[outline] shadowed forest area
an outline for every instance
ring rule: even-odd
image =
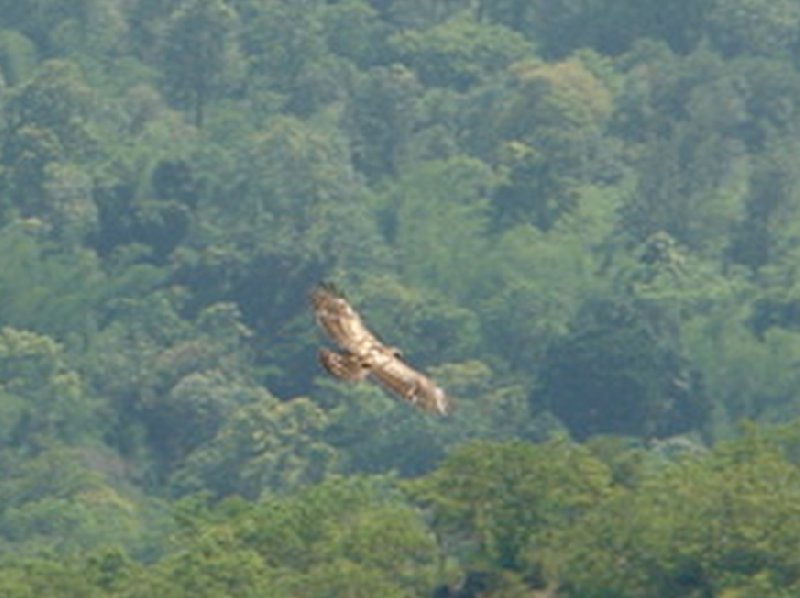
[[[0,595],[11,598],[294,597],[790,598],[800,589],[800,2],[784,0],[0,0]],[[378,334],[446,387],[457,408],[447,419],[420,413],[371,384],[342,384],[325,375],[316,360],[322,338],[308,309],[308,293],[321,279],[335,281]]]

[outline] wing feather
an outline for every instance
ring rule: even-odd
[[[311,299],[316,319],[321,328],[326,332],[331,339],[343,349],[352,353],[365,354],[380,344],[372,333],[367,329],[359,315],[341,295],[333,287],[326,285],[319,285],[312,293]]]
[[[426,411],[443,415],[451,413],[452,405],[444,391],[432,380],[392,354],[386,352],[379,358],[375,358],[369,372],[380,384],[403,399]]]
[[[349,381],[357,381],[362,380],[370,373],[369,365],[357,355],[350,353],[338,353],[322,348],[319,352],[319,359],[324,368],[332,375],[337,378]]]

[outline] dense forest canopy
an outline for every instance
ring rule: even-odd
[[[0,567],[0,594],[11,597],[428,596],[700,597],[791,596],[800,594],[800,178],[800,4],[795,0],[39,0],[0,0]],[[419,413],[372,386],[331,381],[315,362],[319,338],[308,308],[308,293],[320,279],[336,281],[374,329],[442,384],[458,406],[447,419]]]

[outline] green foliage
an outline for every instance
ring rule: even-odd
[[[713,457],[706,459],[687,459],[643,480],[634,492],[624,492],[614,497],[578,524],[554,536],[553,544],[559,576],[571,593],[589,596],[639,596],[644,595],[677,596],[713,594],[734,596],[758,586],[768,589],[767,594],[781,595],[797,587],[796,540],[794,525],[798,487],[797,470],[770,441],[752,434],[748,438],[719,449]]]
[[[73,63],[63,60],[50,60],[42,64],[31,78],[15,88],[5,104],[6,118],[11,134],[24,127],[29,127],[53,132],[63,149],[80,155],[87,141],[85,127],[90,106],[91,94],[79,70]]]
[[[348,582],[348,569],[357,575],[356,580],[366,578],[368,584],[365,589],[380,584],[396,595],[409,592],[415,594],[431,586],[437,572],[437,557],[434,539],[415,510],[401,502],[398,496],[381,487],[380,481],[356,478],[334,480],[307,490],[290,500],[269,500],[258,506],[245,519],[248,540],[267,562],[305,572],[314,581],[309,588],[299,590],[313,596],[324,590],[323,580],[327,578],[337,585],[356,589],[360,584]],[[343,567],[337,574],[335,564]],[[281,538],[281,542],[275,543],[274,538]]]
[[[697,44],[707,25],[705,19],[714,2],[707,0],[673,5],[651,0],[560,0],[550,3],[531,3],[524,0],[484,0],[479,3],[480,12],[510,28],[521,31],[538,43],[545,56],[563,56],[579,48],[590,47],[607,54],[615,55],[627,51],[636,40],[647,38],[663,40],[677,50],[687,51]]]
[[[459,156],[443,162],[431,162],[403,172],[385,200],[387,226],[403,270],[400,274],[411,283],[420,285],[427,280],[436,280],[438,288],[448,296],[463,299],[481,283],[474,275],[485,270],[480,263],[488,256],[487,231],[488,225],[488,205],[485,194],[493,186],[495,179],[487,166],[476,159]],[[458,236],[448,233],[453,230],[459,231]]]
[[[593,236],[607,226],[588,214],[576,214],[574,220],[563,222],[563,228],[545,232],[525,223],[503,232],[495,242],[485,275],[492,284],[481,298],[480,309],[483,337],[491,349],[485,359],[494,365],[498,355],[503,360],[494,367],[510,366],[515,373],[531,377],[535,374],[534,365],[541,361],[549,344],[564,333],[580,305],[580,297],[601,292],[606,284],[596,279],[593,271],[597,266],[592,255],[585,249],[594,243]],[[586,197],[588,201],[606,204],[603,197]],[[583,208],[593,208],[584,204]]]
[[[800,11],[794,3],[786,1],[765,3],[754,0],[731,0],[717,3],[709,15],[710,28],[716,45],[728,54],[738,54],[743,53],[783,55],[796,45],[798,38],[798,26],[800,26]]]
[[[623,304],[600,300],[584,307],[572,332],[552,345],[545,359],[542,394],[545,403],[580,439],[596,433],[608,434],[655,436],[670,435],[702,427],[705,420],[705,405],[694,374],[687,367],[684,360],[642,320],[642,316]]]
[[[73,442],[95,434],[99,421],[99,403],[87,395],[80,375],[66,365],[62,347],[48,337],[25,331],[4,327],[0,332],[0,375],[2,379],[0,404],[3,411],[3,424],[0,441],[4,446],[35,452],[53,442]]]
[[[510,67],[509,97],[498,106],[491,123],[496,143],[494,151],[507,179],[496,194],[494,220],[503,227],[526,220],[545,230],[553,226],[560,216],[573,210],[576,206],[579,186],[590,179],[592,158],[598,151],[596,139],[612,110],[610,89],[579,61],[574,59],[553,65],[524,60]]]
[[[144,500],[123,483],[124,462],[109,451],[88,446],[73,448],[62,445],[55,445],[31,458],[24,459],[8,449],[0,454],[6,474],[0,488],[3,507],[0,511],[0,553],[3,557],[39,554],[50,554],[62,557],[86,551],[101,545],[114,545],[123,547],[140,556],[156,556],[172,525],[163,513],[163,506],[154,500]]]
[[[206,106],[210,98],[219,93],[219,89],[230,83],[237,65],[236,46],[231,40],[233,31],[237,28],[237,14],[226,4],[217,0],[192,0],[182,6],[171,16],[163,45],[163,61],[168,91],[179,106],[188,108],[192,111],[194,125],[200,128],[204,125]]]
[[[401,502],[396,495],[388,493],[384,481],[355,478],[334,479],[288,498],[268,498],[255,505],[223,503],[195,523],[200,527],[181,539],[182,550],[166,558],[126,589],[136,596],[153,594],[183,596],[193,595],[290,596],[404,596],[421,594],[434,585],[437,574],[436,544],[416,511]]]
[[[438,86],[447,85],[464,90],[512,63],[530,54],[531,48],[522,36],[509,32],[501,27],[463,18],[450,20],[443,24],[421,31],[411,30],[398,33],[389,40],[390,45],[401,61],[414,69],[424,84]]]
[[[361,473],[373,474],[388,471],[392,471],[404,476],[415,475],[429,471],[443,457],[446,445],[452,436],[454,427],[412,411],[409,407],[388,397],[378,389],[357,385],[326,389],[323,397],[337,405],[331,412],[331,423],[324,432],[328,442],[336,448],[340,457],[342,470],[348,474]]]
[[[0,70],[4,84],[11,86],[16,85],[31,75],[35,67],[37,57],[36,48],[33,42],[23,34],[14,30],[3,30],[0,34]]]
[[[50,224],[59,236],[79,240],[91,229],[94,222],[94,208],[90,199],[90,182],[85,172],[76,165],[88,157],[94,146],[93,135],[88,124],[88,113],[92,105],[92,95],[80,72],[72,62],[61,60],[51,60],[42,64],[32,77],[12,90],[3,108],[5,115],[5,133],[2,145],[3,178],[11,200],[23,216],[40,219]]]
[[[791,142],[782,140],[769,145],[755,163],[750,176],[744,213],[739,221],[731,242],[730,250],[731,258],[736,262],[755,269],[792,259],[797,247],[795,225],[798,203],[794,180],[796,169],[793,164]]]
[[[498,443],[476,442],[464,445],[449,455],[440,468],[427,476],[406,484],[409,494],[418,502],[431,510],[434,528],[448,544],[462,545],[472,566],[523,570],[527,550],[542,543],[550,531],[577,519],[611,491],[608,468],[581,448],[562,441],[554,441],[536,446],[523,443]]]
[[[43,238],[44,226],[38,220],[14,221],[0,231],[0,249],[2,268],[0,283],[3,299],[0,309],[0,321],[8,325],[53,335],[61,339],[67,335],[85,333],[99,317],[99,310],[111,301],[147,291],[159,282],[162,274],[154,268],[135,266],[115,275],[108,275],[102,272],[96,256],[83,249],[70,253],[57,253],[54,245]]]
[[[379,14],[369,3],[363,0],[347,0],[328,5],[321,17],[328,48],[335,53],[352,61],[362,69],[380,62],[385,51],[386,42],[385,37],[389,29],[386,23],[380,19]]]
[[[227,418],[227,422],[209,442],[189,455],[184,466],[175,473],[175,484],[180,492],[208,490],[218,497],[237,495],[252,499],[265,492],[285,492],[303,485],[321,481],[332,468],[336,455],[334,450],[319,437],[327,422],[327,414],[307,399],[299,398],[280,403],[271,398],[262,397],[259,401],[243,407]]]
[[[388,67],[377,66],[360,74],[354,83],[352,102],[348,103],[346,117],[346,129],[351,141],[352,160],[355,167],[369,177],[377,179],[383,176],[396,174],[401,152],[414,130],[422,88],[415,74],[404,65],[394,64]]]

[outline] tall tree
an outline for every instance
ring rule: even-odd
[[[717,47],[727,55],[758,54],[788,57],[796,48],[800,40],[800,7],[790,0],[779,0],[767,3],[756,0],[729,0],[715,3],[707,18],[712,39]]]
[[[221,0],[189,0],[172,14],[162,44],[162,58],[165,77],[164,86],[177,105],[187,108],[192,112],[194,124],[199,128],[203,127],[208,103],[223,92],[229,85],[234,83],[238,67],[238,49],[235,36],[239,26],[237,13],[226,3]]]
[[[495,140],[494,151],[500,166],[507,174],[507,182],[496,190],[493,204],[494,220],[502,227],[521,221],[532,223],[546,231],[562,216],[576,207],[578,186],[596,179],[601,180],[596,163],[602,154],[601,135],[612,108],[610,91],[604,82],[577,58],[556,64],[539,64],[529,61],[516,64],[509,68],[509,93],[498,101],[498,105],[485,126],[492,128],[488,135]]]
[[[609,472],[605,465],[581,448],[562,441],[553,441],[543,444],[473,442],[460,447],[448,456],[440,468],[424,477],[407,483],[405,487],[414,501],[430,511],[432,523],[440,542],[451,545],[466,558],[466,566],[482,571],[505,570],[518,573],[527,573],[531,584],[544,586],[544,571],[529,564],[529,554],[535,554],[551,530],[576,520],[599,503],[611,492]]]
[[[71,162],[82,163],[91,155],[95,140],[90,128],[89,117],[93,103],[92,91],[85,82],[81,73],[74,63],[60,60],[51,60],[42,64],[32,78],[13,90],[4,106],[5,134],[2,149],[2,158],[5,169],[4,175],[12,199],[23,214],[49,220],[52,213],[56,213],[63,208],[49,203],[58,198],[45,190],[48,181],[47,170],[55,164]]]
[[[521,35],[498,26],[462,17],[422,31],[408,30],[395,33],[388,42],[400,61],[413,69],[425,85],[434,87],[451,86],[460,90],[464,90],[532,53],[532,47]]]
[[[352,160],[354,165],[371,179],[378,179],[396,174],[401,150],[408,141],[415,127],[422,88],[415,74],[405,66],[398,64],[387,67],[379,66],[369,70],[358,77],[345,117],[345,128],[352,141]]]

